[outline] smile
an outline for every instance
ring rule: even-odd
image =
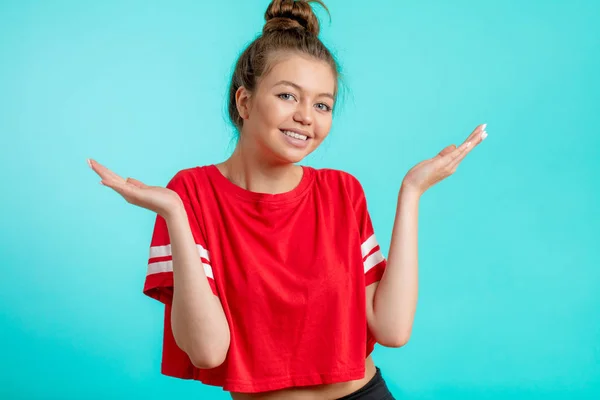
[[[296,133],[295,132],[282,130],[282,133],[285,135],[295,139],[302,140],[306,141],[308,138],[308,136]]]

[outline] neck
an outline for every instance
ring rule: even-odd
[[[303,172],[301,167],[290,163],[270,163],[265,161],[258,155],[252,154],[248,151],[244,151],[243,147],[238,143],[235,150],[229,159],[216,166],[226,178],[236,185],[244,189],[254,192],[261,193],[276,194],[290,191],[296,187],[301,181]]]

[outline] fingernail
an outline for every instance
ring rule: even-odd
[[[100,184],[106,186],[103,182],[104,181],[100,181]]]
[[[485,129],[487,125],[487,123],[484,123],[481,128],[481,131],[485,131]]]
[[[488,136],[487,132],[483,131],[481,135],[481,139],[482,141]]]
[[[90,159],[87,159],[87,162],[90,167],[91,169],[92,167],[92,165]]]

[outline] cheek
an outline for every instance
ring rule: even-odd
[[[290,112],[289,107],[286,107],[284,103],[280,101],[270,99],[261,103],[257,109],[258,116],[260,117],[261,123],[262,125],[273,126],[279,126],[286,117]]]
[[[316,134],[322,139],[323,139],[328,135],[331,128],[332,122],[331,116],[323,116],[323,118],[317,119]]]

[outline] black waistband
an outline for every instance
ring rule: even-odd
[[[381,371],[377,366],[376,368],[376,373],[370,381],[361,388],[354,392],[350,394],[338,399],[339,400],[374,400],[393,399],[393,398],[382,376]]]

